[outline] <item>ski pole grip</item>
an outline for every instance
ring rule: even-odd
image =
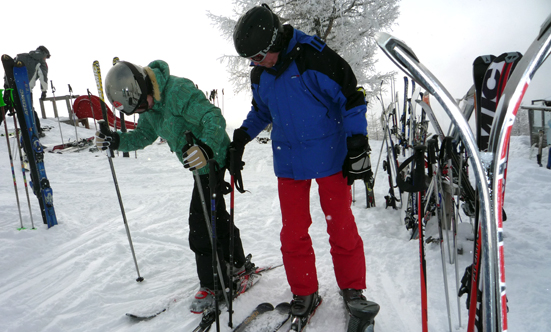
[[[193,139],[193,135],[191,131],[187,130],[184,133],[186,140],[188,144],[192,145],[194,144]]]
[[[217,183],[217,178],[216,169],[217,163],[214,159],[210,159],[208,162],[209,168],[209,185],[211,193],[211,198],[214,198],[216,190],[215,190]]]
[[[230,173],[232,177],[235,173],[235,157],[236,149],[232,147],[232,148],[229,149],[230,157]]]
[[[102,133],[106,133],[110,131],[109,125],[108,125],[107,121],[103,120],[98,120],[97,124],[98,122],[100,129],[101,134]]]

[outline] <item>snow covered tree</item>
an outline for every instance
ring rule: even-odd
[[[375,32],[382,30],[389,29],[394,23],[399,14],[398,5],[399,0],[263,0],[280,17],[283,24],[288,24],[309,34],[317,35],[350,64],[357,78],[359,84],[365,88],[368,100],[378,92],[381,86],[381,81],[389,79],[393,73],[379,73],[376,69],[375,53],[378,48],[373,37]],[[227,63],[231,81],[234,86],[236,93],[249,90],[250,86],[249,77],[250,69],[248,60],[242,58],[236,55],[224,55],[222,60]],[[233,30],[238,18],[251,8],[260,4],[257,0],[234,0],[234,11],[232,16],[220,16],[209,13],[210,18],[228,40],[232,40]]]

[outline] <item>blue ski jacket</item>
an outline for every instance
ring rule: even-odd
[[[268,124],[273,123],[271,135],[274,160],[274,169],[276,176],[300,180],[326,177],[341,171],[347,153],[346,138],[356,134],[367,135],[366,106],[365,98],[362,92],[357,90],[357,82],[354,74],[348,63],[316,36],[311,36],[288,25],[284,29],[293,29],[291,39],[286,49],[281,53],[277,64],[271,68],[256,66],[251,70],[251,83],[253,95],[252,107],[241,127],[254,139]]]

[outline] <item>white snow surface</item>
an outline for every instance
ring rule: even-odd
[[[193,175],[183,167],[165,144],[154,144],[124,159],[121,155],[113,160],[141,276],[146,279],[140,283],[135,281],[137,276],[107,157],[104,153],[83,151],[76,153],[45,153],[45,166],[53,190],[58,225],[50,229],[42,222],[36,197],[31,193],[32,214],[36,230],[32,230],[18,155],[14,157],[17,185],[25,229],[21,231],[5,137],[0,137],[0,331],[18,332],[37,331],[191,331],[200,322],[200,316],[189,312],[188,307],[199,286],[192,252],[188,243],[188,209],[193,183]],[[505,206],[508,218],[504,225],[509,331],[548,331],[551,324],[551,226],[548,213],[551,209],[551,170],[540,168],[530,156],[529,137],[512,137]],[[352,208],[363,240],[367,265],[367,298],[380,304],[381,309],[376,319],[376,332],[421,331],[421,315],[418,241],[411,240],[398,211],[384,208],[384,197],[388,191],[387,174],[380,169],[377,173],[375,188],[377,207],[366,210],[364,185],[358,181],[355,186],[355,202]],[[235,196],[235,221],[240,230],[245,250],[258,266],[281,263],[280,240],[280,211],[270,145],[253,142],[247,145],[245,154],[244,185],[249,192]],[[310,232],[316,254],[320,293],[324,300],[308,327],[309,332],[346,331],[346,315],[334,276],[324,216],[321,210],[314,180],[311,192],[311,208],[313,223]],[[284,267],[263,274],[259,284],[234,301],[234,327],[259,303],[290,301],[292,296],[287,283]],[[448,331],[448,326],[440,248],[438,244],[427,244],[428,305],[429,331]],[[459,256],[459,279],[472,260],[471,223],[463,214],[458,237],[464,253]],[[466,331],[467,313],[465,306],[466,295],[460,299],[461,328],[458,319],[458,304],[453,294],[450,302],[453,331]],[[61,142],[57,120],[42,120],[42,126],[54,126],[41,141],[48,147]],[[169,304],[169,309],[154,319],[138,322],[128,318],[125,313],[153,313]],[[454,265],[446,264],[450,293],[456,288]],[[381,142],[372,140],[372,165],[377,165]],[[75,138],[74,127],[61,123],[65,141]],[[231,331],[225,310],[221,316],[221,331]],[[79,138],[93,136],[94,130],[78,127]],[[438,236],[437,228],[429,223],[426,236]],[[8,127],[13,130],[13,119],[8,117]],[[9,139],[13,150],[16,140]]]

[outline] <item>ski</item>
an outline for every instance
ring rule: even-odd
[[[18,121],[21,127],[21,133],[23,145],[29,162],[31,177],[31,186],[39,201],[44,224],[48,224],[48,228],[58,224],[53,203],[53,192],[46,174],[44,163],[44,150],[40,143],[33,112],[31,94],[29,86],[27,70],[23,63],[19,61],[16,63],[9,55],[2,55],[2,61],[8,85],[12,89],[16,91],[13,102]]]
[[[420,105],[425,113],[436,132],[441,141],[443,141],[445,136],[443,131],[430,105],[428,105],[425,101],[419,100],[415,101]]]
[[[269,303],[261,303],[252,311],[250,315],[245,318],[242,323],[237,326],[232,332],[277,332],[289,319],[291,314],[290,311],[291,307],[288,302],[279,303],[275,308]]]
[[[510,135],[520,104],[531,81],[536,72],[551,53],[551,16],[550,14],[542,25],[539,33],[517,65],[515,70],[511,76],[496,109],[496,114],[489,138],[489,151],[493,157],[493,164],[490,169],[491,175],[491,185],[493,196],[493,207],[495,222],[495,229],[497,241],[496,253],[498,264],[497,269],[499,278],[496,284],[497,305],[498,309],[497,318],[499,318],[498,326],[502,331],[507,331],[507,310],[504,263],[503,232],[502,225],[504,217],[503,210]]]
[[[380,32],[376,34],[377,43],[383,51],[398,67],[415,80],[424,89],[436,97],[455,126],[459,131],[460,137],[469,155],[479,193],[479,200],[481,204],[481,220],[484,226],[482,234],[483,252],[488,258],[493,255],[492,250],[496,250],[495,242],[492,232],[491,200],[486,175],[473,134],[470,128],[454,98],[418,59],[415,54],[406,44],[386,33]],[[489,291],[483,305],[490,310],[485,311],[489,316],[484,319],[490,327],[495,325],[495,292],[491,284],[496,282],[495,259],[486,259],[484,263],[484,278],[485,286]]]
[[[515,52],[504,53],[493,59],[487,68],[480,89],[480,94],[477,90],[477,97],[479,104],[477,104],[477,142],[480,150],[484,151],[488,148],[488,144],[490,131],[493,125],[497,106],[509,79],[518,62],[522,58],[522,54]],[[476,73],[473,74],[476,80]]]
[[[142,313],[134,312],[126,313],[127,317],[137,320],[148,320],[153,318],[168,310],[171,304],[177,300],[173,299],[168,301],[168,305],[164,307],[158,309],[147,312]],[[252,275],[260,276],[263,273],[274,269],[279,267],[284,264],[278,264],[276,265],[270,265],[263,267],[259,267],[254,270],[250,272],[239,275],[238,278],[241,280],[248,278]],[[247,291],[252,287],[244,289],[241,293],[235,294],[234,298]],[[208,312],[202,312],[203,316],[208,315]]]
[[[476,138],[477,142],[481,142],[481,130],[482,126],[478,125],[480,123],[481,115],[481,102],[484,78],[486,74],[488,68],[492,62],[496,57],[493,55],[483,55],[476,58],[473,63],[473,70],[474,92],[474,105],[477,124]]]
[[[449,93],[442,86],[418,60],[412,51],[402,42],[384,33],[379,33],[377,37],[379,45],[385,52],[400,68],[433,91],[446,111],[458,127],[472,162],[479,192],[481,207],[481,247],[477,248],[481,253],[483,279],[480,286],[485,291],[480,306],[469,308],[479,314],[480,327],[485,331],[507,331],[507,311],[503,253],[503,236],[502,231],[503,205],[510,133],[519,107],[525,92],[535,73],[551,52],[551,14],[543,24],[538,35],[516,67],[502,93],[496,109],[489,137],[488,152],[483,156],[492,164],[485,170],[491,182],[493,197],[489,196],[489,187],[484,180],[482,165],[474,144],[474,138],[464,120],[459,118],[460,110]],[[473,321],[469,319],[468,331],[475,331]],[[471,290],[476,297],[475,290]]]
[[[481,151],[485,151],[488,147],[489,136],[494,120],[497,105],[513,69],[522,56],[519,52],[513,53],[505,53],[497,57],[490,55],[478,57],[473,64],[473,77],[475,89],[475,111],[477,123],[476,128],[476,135],[478,147]],[[469,320],[470,332],[476,325],[478,330],[482,329],[482,322],[480,321],[482,310],[478,304],[481,300],[483,295],[481,287],[479,275],[481,270],[480,265],[482,261],[481,256],[481,251],[479,251],[481,226],[479,223],[479,205],[475,200],[474,243],[475,247],[473,251],[473,264],[471,278],[471,284],[468,288],[469,293],[467,308],[477,308],[469,312]]]
[[[246,330],[251,324],[254,321],[261,315],[263,314],[274,310],[274,306],[270,303],[265,302],[260,304],[232,331],[235,332],[242,332]]]
[[[92,145],[95,137],[93,136],[88,138],[75,141],[56,145],[50,148],[49,151],[50,153],[57,152],[67,152],[68,149],[75,148],[85,148]]]
[[[209,331],[212,325],[215,321],[216,319],[215,314],[216,316],[216,310],[212,309],[213,310],[209,310],[204,313],[203,312],[202,318],[200,324],[191,332],[205,332]],[[220,311],[217,312],[220,313]]]
[[[241,278],[248,275],[255,274],[260,275],[261,273],[269,271],[277,268],[283,266],[282,262],[281,264],[268,265],[268,266],[261,267],[257,267],[257,268],[246,273],[239,274],[238,277]]]
[[[366,192],[366,208],[376,207],[374,192],[374,185],[375,179],[372,173],[369,173],[369,176],[366,176],[363,180],[365,186]]]

